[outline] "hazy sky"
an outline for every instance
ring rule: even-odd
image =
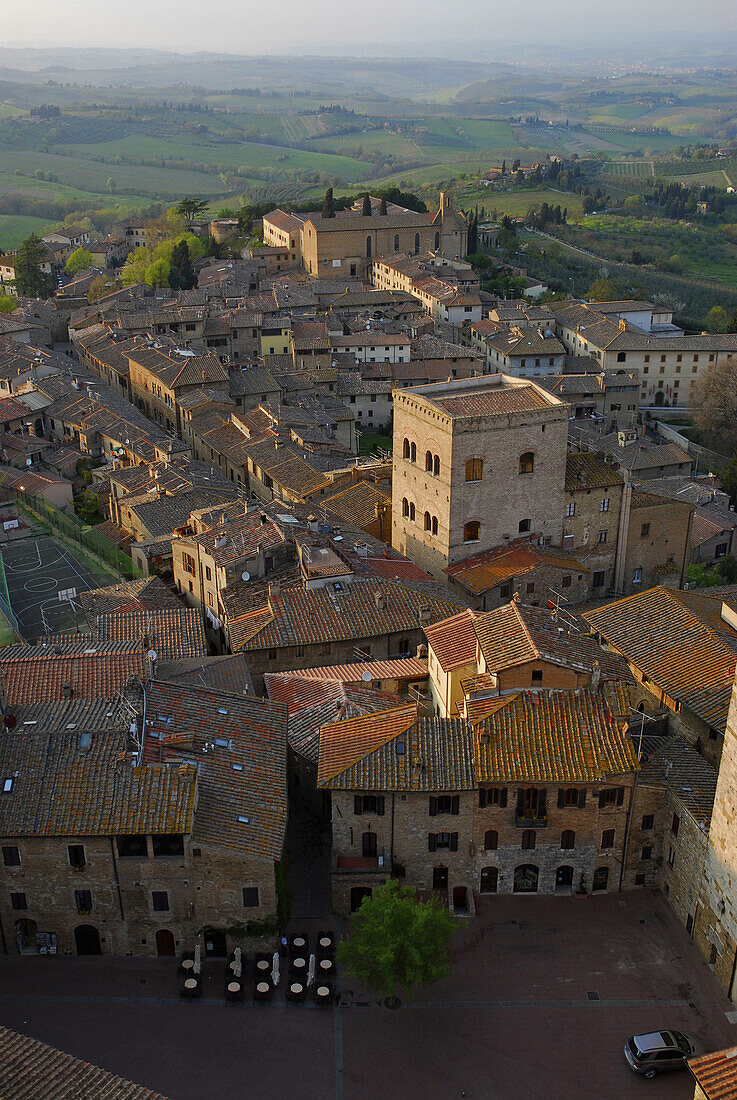
[[[644,35],[710,32],[734,34],[737,27],[735,0],[619,0],[422,0],[413,4],[394,0],[98,0],[23,0],[16,4],[7,3],[0,22],[0,46],[137,46],[187,51],[208,50],[238,54],[316,52],[322,49],[366,51],[366,43],[391,43],[393,55],[401,52],[401,42],[413,42],[407,53],[417,53],[417,45],[441,49],[444,42],[455,47],[464,40],[475,55],[488,43],[489,55],[498,59],[500,39],[523,53],[525,37],[540,38],[551,31],[567,27],[574,33],[594,36],[631,34],[636,51],[645,45]]]

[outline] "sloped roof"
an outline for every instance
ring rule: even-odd
[[[477,637],[474,628],[475,612],[467,610],[459,614],[426,627],[424,633],[443,671],[447,672],[471,664],[475,665],[477,654]]]
[[[87,638],[68,642],[62,645],[8,646],[0,650],[0,670],[8,703],[12,705],[34,701],[62,701],[65,697],[66,684],[70,687],[73,698],[112,698],[130,676],[141,676],[144,670],[144,652],[140,642],[102,643]]]
[[[586,573],[590,571],[573,557],[567,557],[565,552],[537,549],[526,543],[515,543],[508,546],[484,552],[451,565],[444,570],[449,576],[473,594],[478,595],[505,581],[525,575],[541,565],[574,572]]]
[[[737,1046],[712,1052],[687,1061],[688,1067],[699,1086],[708,1100],[737,1100]]]

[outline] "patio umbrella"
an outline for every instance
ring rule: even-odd
[[[272,980],[274,986],[278,985],[280,977],[279,960],[279,952],[275,951],[273,955]]]
[[[307,981],[307,987],[311,987],[313,985],[315,976],[315,966],[316,960],[314,954],[311,954],[309,960],[308,972]]]
[[[234,976],[240,978],[242,973],[242,956],[240,947],[236,947],[234,951],[234,965],[233,970]]]
[[[201,958],[201,945],[198,941],[195,947],[194,958],[194,965],[193,969],[195,974],[200,975],[202,967]]]

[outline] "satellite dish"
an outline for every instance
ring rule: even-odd
[[[157,660],[157,653],[155,649],[149,649],[146,655],[149,661],[154,662]]]
[[[32,460],[29,456],[25,461],[26,466],[29,467],[32,465]]]
[[[249,571],[244,571],[241,576],[241,577],[244,582],[248,582],[249,581],[251,576]]]
[[[362,675],[362,680],[367,683],[372,681],[373,677],[369,670],[365,670]]]

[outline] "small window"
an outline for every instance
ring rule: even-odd
[[[480,525],[478,521],[471,521],[464,524],[463,537],[464,542],[478,541],[480,537]]]
[[[561,582],[563,588],[571,587],[572,583],[572,579],[571,575],[564,575]]]
[[[536,834],[535,830],[524,830],[522,833],[522,841],[521,846],[523,850],[531,850],[536,848]]]
[[[494,830],[489,830],[485,832],[484,841],[484,846],[485,850],[498,850],[498,833]]]
[[[604,586],[606,576],[604,571],[596,571],[593,575],[592,586],[595,588],[600,588]]]
[[[575,832],[572,830],[563,830],[561,837],[561,849],[571,850],[575,848]]]
[[[543,669],[533,669],[531,673],[531,682],[534,686],[534,684],[541,685],[543,682]]]
[[[480,481],[483,477],[483,459],[479,458],[474,458],[467,460],[465,467],[465,478],[466,482]]]
[[[12,909],[17,911],[27,909],[27,900],[25,892],[11,892],[10,896]]]
[[[92,898],[91,891],[87,890],[75,890],[75,905],[78,913],[89,913],[92,909]]]
[[[525,518],[519,522],[518,529],[518,533],[525,533],[530,531],[531,527],[531,518]]]
[[[6,845],[2,846],[3,862],[5,866],[20,866],[21,861],[20,858],[19,847],[12,845]]]
[[[531,474],[534,470],[534,452],[524,452],[519,459],[519,474]]]
[[[424,514],[424,531],[431,531],[432,527],[432,521],[430,513],[427,510]]]
[[[617,355],[617,362],[625,362],[626,360],[626,353],[624,352],[618,352]]]
[[[416,445],[413,441],[410,447],[410,460],[412,463],[416,463],[417,455],[417,450]]]
[[[533,594],[535,590],[535,582],[531,582],[526,585],[526,594]]]
[[[615,830],[609,829],[602,832],[600,849],[609,849],[614,847],[615,834]]]
[[[119,858],[147,858],[147,848],[145,835],[118,836],[117,841],[118,854]]]
[[[649,536],[650,530],[650,522],[641,524],[641,537],[645,537]]]
[[[169,900],[167,891],[152,891],[152,907],[154,911],[159,912],[169,911]]]
[[[431,532],[435,537],[438,533],[438,519],[435,515],[432,518],[432,530]]]
[[[642,848],[641,859],[643,861],[649,861],[652,857],[652,845],[647,845]]]
[[[648,814],[643,816],[641,826],[642,831],[648,831],[654,828],[654,814]]]
[[[425,471],[432,473],[433,467],[433,457],[432,453],[428,450],[425,457]]]
[[[574,500],[566,504],[566,517],[571,517],[575,516],[576,505]]]
[[[84,845],[78,845],[68,845],[68,857],[70,866],[76,869],[81,869],[85,867],[86,863],[85,850]]]
[[[673,868],[675,861],[675,851],[672,846],[669,846],[668,863],[669,867]]]
[[[506,583],[500,587],[499,592],[501,598],[509,598],[512,592],[511,583]]]
[[[406,461],[410,459],[410,443],[408,439],[404,437],[403,446],[403,457]]]
[[[257,908],[259,905],[259,892],[258,887],[244,887],[242,891],[244,908]]]
[[[609,498],[604,498],[600,501],[600,505],[599,509],[601,513],[609,512],[610,502]]]
[[[607,542],[608,532],[607,530],[599,530],[597,540],[598,544],[604,544]]]
[[[166,834],[164,835],[154,835],[152,838],[153,852],[155,857],[170,856],[184,856],[184,843],[182,835],[172,834]]]
[[[641,567],[634,568],[632,583],[634,584],[638,584],[642,583],[642,574],[643,572]]]
[[[671,826],[671,832],[674,837],[677,837],[680,825],[680,820],[678,815],[673,814]]]

